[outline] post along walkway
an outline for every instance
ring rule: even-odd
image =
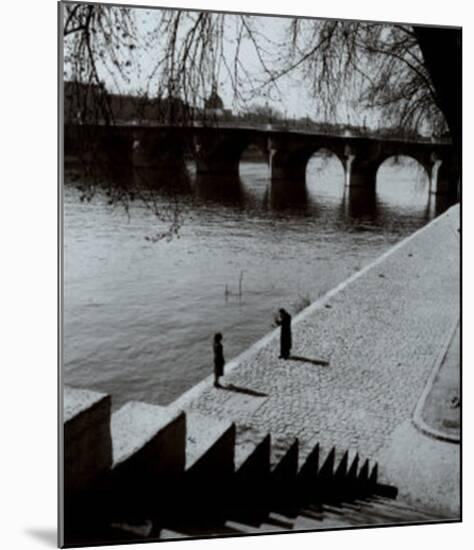
[[[392,248],[371,264],[293,318],[293,360],[279,360],[279,331],[272,332],[227,366],[222,389],[212,388],[211,377],[189,391],[174,403],[176,407],[229,419],[258,432],[268,432],[284,441],[298,436],[302,453],[318,440],[322,446],[357,449],[362,456],[377,457],[390,445],[397,428],[409,422],[436,362],[452,335],[460,314],[460,269],[459,206],[455,206],[446,213]]]

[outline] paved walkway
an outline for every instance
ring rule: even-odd
[[[459,207],[456,206],[407,239],[398,244],[373,263],[295,317],[293,323],[293,354],[297,359],[285,361],[279,359],[278,331],[273,332],[227,366],[223,383],[230,389],[214,389],[207,380],[185,394],[175,404],[180,407],[219,417],[230,418],[257,431],[271,433],[287,440],[294,436],[299,437],[304,451],[309,451],[312,442],[318,441],[323,445],[357,449],[363,457],[375,457],[389,444],[396,429],[410,420],[444,342],[459,318],[460,291],[459,280]]]

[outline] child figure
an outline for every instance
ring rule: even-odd
[[[222,341],[223,337],[221,333],[216,333],[214,336],[213,346],[214,358],[214,387],[221,387],[219,382],[219,378],[224,375],[224,367],[225,361],[223,353],[223,348]]]

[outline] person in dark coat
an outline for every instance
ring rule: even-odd
[[[290,351],[292,346],[291,321],[291,316],[285,309],[281,308],[279,311],[279,318],[276,319],[276,323],[281,326],[280,339],[280,354],[279,358],[288,359],[290,355]]]
[[[223,337],[221,333],[216,333],[214,336],[213,346],[214,358],[214,387],[221,387],[219,381],[219,377],[224,375],[224,367],[225,361],[223,353],[223,348],[222,341]]]

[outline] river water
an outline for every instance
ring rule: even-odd
[[[374,259],[384,251],[446,209],[448,205],[429,197],[427,177],[407,158],[397,164],[387,162],[378,171],[376,196],[345,191],[342,167],[334,158],[313,157],[308,166],[306,187],[298,189],[289,182],[279,188],[270,186],[267,166],[263,163],[241,163],[240,180],[227,183],[203,180],[191,175],[189,186],[178,198],[184,221],[177,239],[153,241],[148,238],[164,227],[140,201],[135,200],[128,214],[120,205],[109,206],[106,195],[98,192],[90,202],[82,201],[70,173],[66,169],[64,195],[64,381],[74,386],[95,389],[112,394],[114,409],[127,400],[142,400],[153,403],[168,404],[212,371],[212,336],[217,331],[223,332],[225,357],[229,359],[243,351],[270,330],[277,308],[284,307],[294,314]],[[170,194],[164,189],[156,194],[157,205],[165,207],[170,203]]]

